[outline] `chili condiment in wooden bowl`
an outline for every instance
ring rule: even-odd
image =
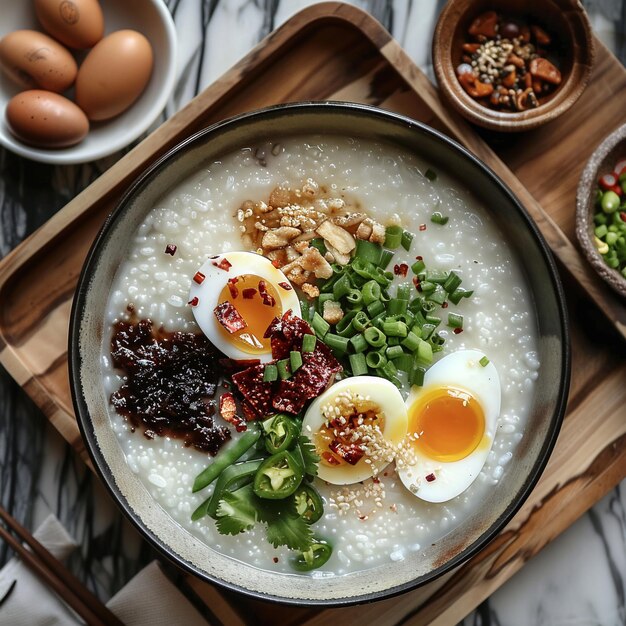
[[[532,129],[555,118],[573,105],[584,89],[590,76],[594,55],[593,35],[584,9],[578,0],[449,0],[439,17],[433,40],[433,60],[435,73],[443,96],[455,110],[475,124],[497,131],[516,132]]]

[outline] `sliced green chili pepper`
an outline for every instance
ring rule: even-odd
[[[192,492],[196,492],[203,489],[213,482],[223,471],[234,463],[260,439],[261,432],[257,425],[253,423],[249,423],[246,432],[232,445],[221,451],[212,463],[206,468],[196,477],[192,488]]]
[[[293,494],[300,484],[303,478],[303,469],[300,463],[287,449],[264,460],[254,476],[254,491],[257,496],[267,499],[283,499]]]
[[[319,520],[323,514],[323,502],[321,497],[317,491],[310,485],[302,483],[298,488],[294,494],[294,498],[296,510],[299,516],[303,518],[307,523],[311,524]]]
[[[314,570],[324,565],[329,559],[332,553],[332,547],[325,541],[320,539],[316,539],[308,550],[301,552],[296,556],[291,559],[291,565],[294,570],[302,572]]]
[[[299,420],[289,415],[280,413],[265,420],[262,424],[263,430],[265,434],[265,447],[269,454],[276,454],[291,447],[296,440],[300,433],[301,427]]]
[[[261,459],[257,460],[247,461],[229,466],[221,473],[217,482],[212,496],[203,502],[192,514],[191,519],[195,521],[207,515],[215,518],[217,509],[225,491],[234,484],[241,483],[255,474],[263,463]]]

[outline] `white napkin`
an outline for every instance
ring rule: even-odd
[[[207,626],[207,622],[180,591],[164,575],[155,560],[140,572],[106,604],[127,626],[155,626],[181,624],[188,626]],[[84,622],[66,605],[25,565],[15,556],[0,572],[0,600],[14,581],[18,582],[0,607],[0,626],[74,626]],[[54,515],[50,515],[33,535],[57,558],[62,561],[76,548],[76,544]]]

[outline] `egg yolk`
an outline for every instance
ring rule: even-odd
[[[246,322],[246,327],[232,334],[218,324],[219,331],[226,340],[243,351],[252,354],[257,354],[271,351],[270,338],[264,338],[264,334],[274,318],[283,314],[281,302],[276,289],[270,282],[252,274],[238,276],[230,280],[223,288],[218,299],[218,305],[226,301],[231,303]]]
[[[436,461],[447,462],[457,461],[466,457],[478,446],[483,437],[485,429],[485,420],[482,408],[478,401],[467,391],[452,387],[437,387],[421,396],[409,409],[409,432],[419,436],[413,442],[416,449],[424,455]]]

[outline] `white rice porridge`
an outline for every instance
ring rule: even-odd
[[[329,562],[310,576],[340,575],[399,560],[450,533],[477,507],[487,492],[495,488],[515,455],[515,448],[523,435],[539,369],[533,304],[521,272],[496,227],[483,208],[449,176],[439,170],[433,183],[422,175],[431,164],[397,148],[356,139],[310,137],[285,139],[276,144],[243,149],[206,166],[176,187],[154,207],[136,233],[134,247],[118,273],[108,304],[109,325],[127,317],[127,305],[132,302],[138,319],[149,319],[167,329],[199,332],[187,303],[191,277],[209,255],[243,249],[236,211],[245,200],[266,200],[277,184],[299,189],[309,177],[328,188],[330,196],[341,197],[383,224],[399,215],[402,227],[415,234],[410,253],[398,247],[392,263],[413,263],[416,255],[422,255],[429,269],[455,270],[475,295],[447,309],[464,314],[463,332],[455,335],[444,324],[439,331],[446,340],[441,356],[466,347],[484,351],[498,370],[502,388],[501,409],[496,438],[480,476],[461,496],[440,505],[418,500],[404,487],[390,465],[378,484],[369,480],[352,491],[315,481],[325,501],[325,515],[315,525],[316,533],[329,539],[335,548]],[[287,549],[274,549],[266,540],[262,525],[237,536],[220,535],[210,517],[192,523],[189,516],[213,488],[192,495],[193,478],[211,461],[207,455],[182,445],[182,441],[165,437],[148,440],[138,431],[132,432],[127,422],[110,407],[111,422],[128,463],[158,503],[181,525],[181,532],[191,532],[219,552],[262,569],[290,572]],[[110,328],[105,334],[103,374],[108,395],[120,387],[122,379],[110,366]],[[449,216],[448,224],[440,227],[429,220],[435,209]],[[345,498],[362,500],[361,506],[337,507]],[[167,244],[178,246],[174,257],[163,253]]]

